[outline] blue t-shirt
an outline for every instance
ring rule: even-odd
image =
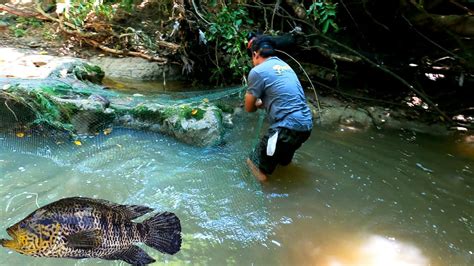
[[[290,66],[282,60],[277,57],[269,57],[268,59],[251,69],[248,79],[248,92],[254,96],[261,99],[268,114],[271,125],[271,129],[281,127],[299,131],[307,131],[311,130],[313,125],[311,112],[307,104],[301,84],[298,79],[296,74]]]

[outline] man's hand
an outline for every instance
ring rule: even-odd
[[[261,99],[257,99],[255,103],[255,106],[258,108],[263,108],[263,103]]]

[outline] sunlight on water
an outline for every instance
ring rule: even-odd
[[[396,241],[395,239],[388,239],[381,236],[373,235],[368,237],[359,243],[353,243],[353,245],[346,253],[339,257],[331,257],[326,260],[328,261],[323,263],[331,266],[348,265],[359,265],[374,266],[381,265],[392,266],[417,265],[421,266],[430,265],[428,260],[422,253],[420,249],[413,245]],[[317,262],[316,262],[316,264],[322,264]]]
[[[118,203],[147,205],[158,211],[173,211],[180,217],[183,229],[183,249],[174,256],[164,255],[147,247],[143,248],[160,263],[219,265],[227,264],[266,265],[474,265],[473,176],[473,160],[469,148],[461,145],[455,139],[425,136],[406,131],[394,132],[357,132],[315,129],[310,139],[296,155],[292,164],[278,169],[267,184],[259,185],[250,174],[244,163],[255,137],[256,122],[254,116],[243,114],[236,117],[235,127],[230,129],[224,145],[210,148],[198,148],[179,143],[165,136],[117,128],[110,134],[84,138],[80,147],[67,140],[27,136],[20,138],[9,134],[0,135],[0,238],[8,236],[4,229],[23,218],[37,208],[64,197],[83,196],[106,199]],[[122,262],[93,259],[76,260],[35,258],[20,255],[0,248],[1,265],[126,265]]]

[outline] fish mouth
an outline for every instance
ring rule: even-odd
[[[1,246],[5,246],[7,243],[8,242],[12,240],[2,239],[0,239],[0,244]]]
[[[10,227],[11,228],[7,228],[6,230],[9,236],[13,238],[11,239],[0,239],[0,245],[4,247],[11,247],[14,242],[15,244],[16,240],[16,235],[13,229]]]

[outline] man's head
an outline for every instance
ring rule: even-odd
[[[255,66],[261,63],[267,59],[268,57],[276,55],[275,54],[275,43],[270,36],[260,35],[261,36],[257,36],[253,37],[249,40],[248,47],[249,52],[251,53],[253,64]]]

